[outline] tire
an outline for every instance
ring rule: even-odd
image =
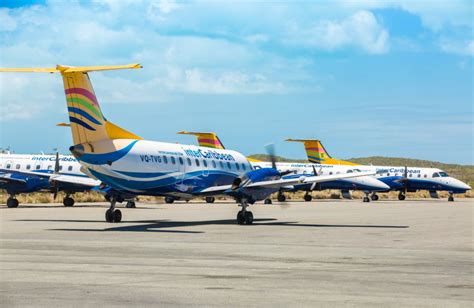
[[[215,198],[213,197],[206,197],[205,199],[206,203],[214,203],[215,202]]]
[[[279,194],[277,198],[279,202],[285,202],[286,200],[286,196],[283,194]]]
[[[307,193],[304,197],[304,199],[306,202],[310,202],[312,199],[312,195],[308,194]]]
[[[245,220],[245,224],[249,225],[253,224],[253,213],[251,212],[246,212],[244,216]]]
[[[122,214],[120,210],[115,210],[113,213],[113,222],[121,222],[122,216]]]
[[[453,196],[449,196],[448,199],[449,202],[453,202],[454,201],[454,197]]]
[[[111,209],[108,209],[105,213],[105,218],[106,222],[112,222],[114,221],[114,217],[113,212]]]
[[[363,202],[368,202],[366,203],[370,202],[370,199],[368,197],[364,197],[363,200]]]
[[[268,198],[264,200],[264,204],[272,204],[272,200]]]
[[[372,194],[371,196],[371,200],[374,201],[378,201],[379,200],[379,196],[375,194]]]
[[[403,194],[399,194],[398,197],[399,200],[402,201],[406,199],[406,196]]]
[[[8,198],[7,201],[7,207],[10,208],[17,208],[19,204],[19,201],[15,198]]]
[[[172,204],[174,202],[174,198],[172,197],[168,197],[170,196],[166,197],[165,198],[165,203],[170,204]]]
[[[242,225],[245,223],[245,219],[244,215],[242,211],[239,211],[237,214],[237,219],[236,217],[237,223],[237,224]]]
[[[136,205],[134,201],[128,201],[126,205],[126,208],[136,208]]]
[[[63,205],[66,207],[72,207],[74,205],[75,201],[74,199],[70,197],[67,197],[63,199]]]

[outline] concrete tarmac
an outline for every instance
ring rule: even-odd
[[[285,205],[255,205],[250,207],[256,222],[251,226],[235,225],[237,205],[229,203],[156,204],[137,204],[137,209],[122,209],[123,222],[114,224],[104,222],[105,204],[79,205],[69,209],[58,205],[22,205],[14,210],[0,206],[1,239],[0,254],[0,301],[3,307],[21,306],[74,307],[103,306],[299,306],[389,306],[470,307],[474,305],[473,215],[474,201],[467,199],[457,199],[454,203],[443,200],[381,201],[365,204],[358,200],[320,200],[313,202],[289,202]]]

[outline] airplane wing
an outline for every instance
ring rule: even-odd
[[[0,183],[13,183],[11,182],[22,184],[26,184],[26,179],[11,177],[14,175],[11,173],[3,173],[1,174],[0,175]]]
[[[262,188],[274,189],[285,188],[289,188],[288,186],[296,185],[301,184],[308,184],[324,182],[337,180],[342,179],[358,177],[365,176],[371,176],[376,174],[375,170],[374,172],[361,172],[341,174],[330,175],[320,176],[309,176],[301,175],[301,177],[295,178],[272,180],[269,181],[253,182],[239,188],[251,188],[255,189]],[[206,195],[219,194],[226,194],[231,192],[232,185],[224,185],[220,186],[216,186],[207,188],[199,192],[198,194]]]
[[[80,185],[91,187],[99,186],[101,183],[100,181],[87,177],[76,176],[72,175],[55,174],[51,174],[50,178],[50,181],[55,181],[65,183]]]
[[[89,187],[99,186],[101,182],[97,180],[88,177],[82,176],[69,175],[61,174],[49,173],[30,171],[11,171],[7,173],[0,174],[0,182],[9,180],[10,182],[15,181],[21,183],[26,183],[27,179],[16,178],[12,178],[13,174],[28,176],[33,176],[41,178],[45,178],[51,181],[53,180],[59,182],[71,184],[81,185]]]

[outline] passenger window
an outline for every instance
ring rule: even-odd
[[[227,162],[227,166],[230,171],[232,168],[230,162]]]
[[[242,170],[246,171],[244,170],[246,170],[246,166],[245,163],[242,163]]]
[[[238,163],[236,161],[235,166],[236,164],[236,169],[239,170],[240,170],[240,167]]]
[[[224,169],[224,165],[222,161],[220,161],[220,165],[221,169]]]
[[[166,156],[163,156],[163,160],[166,165],[168,162],[168,160]]]
[[[184,162],[183,161],[182,157],[179,157],[179,161],[182,166]]]
[[[437,173],[434,173],[432,177],[435,178],[435,177],[439,177],[441,176]]]
[[[72,171],[73,167],[71,166],[69,166],[68,169],[68,171]]]
[[[390,173],[387,173],[387,176],[390,176]]]
[[[52,165],[50,165],[46,168],[49,170],[52,170]]]
[[[59,167],[59,171],[60,171],[64,168],[63,167],[61,164]]]
[[[20,169],[20,164],[17,164],[16,167],[16,169]]]
[[[6,167],[8,169],[12,168],[11,167],[11,164],[7,164]]]
[[[427,174],[424,174],[424,178],[427,178]]]
[[[174,157],[173,156],[169,157],[171,158],[171,162],[172,164],[176,164],[176,161]]]
[[[192,164],[191,159],[189,158],[187,158],[187,162],[190,167]]]
[[[196,165],[198,168],[200,165],[200,163],[198,159],[195,159]]]
[[[204,167],[207,167],[208,165],[206,160],[203,160],[203,163]]]
[[[213,168],[214,168],[218,167],[216,165],[216,163],[213,159],[212,164]]]
[[[420,178],[421,176],[421,174],[418,174],[417,177]]]
[[[36,170],[39,170],[40,169],[40,165],[36,165]]]
[[[31,168],[31,165],[27,165],[26,168],[28,170],[32,169]]]
[[[409,177],[412,177],[412,174],[409,174]]]

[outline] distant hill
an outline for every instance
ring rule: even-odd
[[[371,157],[351,158],[346,160],[363,165],[374,165],[397,166],[423,167],[438,168],[443,170],[454,177],[468,183],[473,187],[474,181],[474,165],[469,165],[449,164],[433,161],[404,158],[388,157],[375,156]],[[265,154],[253,154],[248,157],[264,161],[269,161],[269,156]],[[296,162],[300,162],[304,163],[308,161],[304,159],[297,160],[284,158],[286,157],[277,156],[277,161]]]

